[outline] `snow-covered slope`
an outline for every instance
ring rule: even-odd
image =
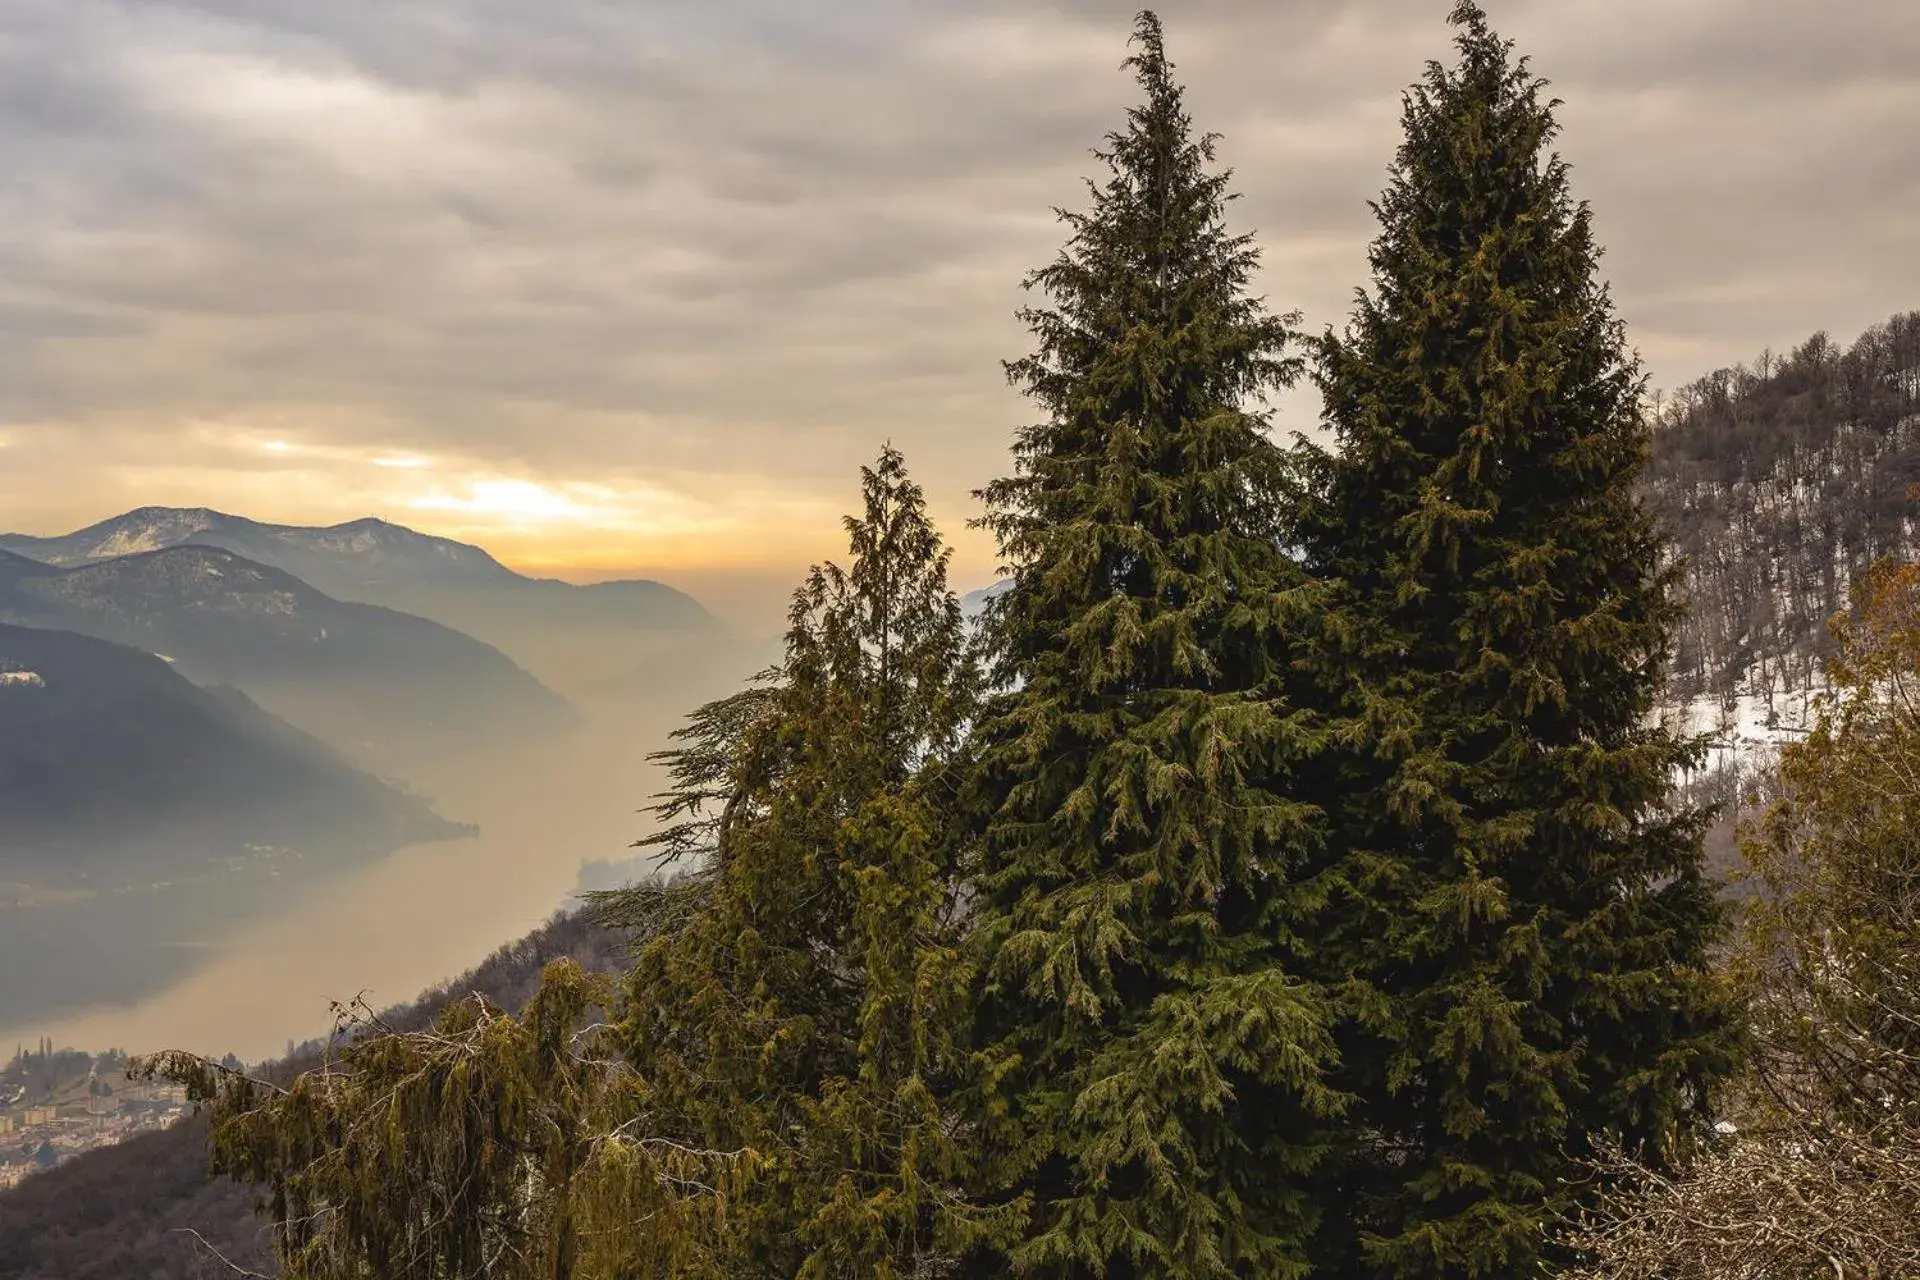
[[[1819,333],[1784,358],[1764,357],[1753,366],[1720,370],[1668,398],[1658,416],[1643,493],[1675,544],[1689,608],[1676,639],[1673,669],[1678,697],[1733,699],[1811,685],[1832,649],[1826,621],[1845,606],[1850,583],[1877,557],[1920,554],[1920,507],[1910,494],[1920,479],[1920,311],[1872,329],[1846,349]]]
[[[1791,685],[1778,678],[1771,685],[1757,688],[1750,684],[1724,695],[1704,694],[1678,705],[1669,714],[1672,724],[1689,734],[1709,736],[1710,744],[1700,772],[1725,774],[1746,780],[1771,766],[1781,746],[1804,737],[1814,722],[1814,702],[1825,689],[1824,682]]]

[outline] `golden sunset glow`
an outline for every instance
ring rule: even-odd
[[[971,493],[1007,470],[1011,434],[1035,412],[1006,387],[1000,362],[1028,351],[1020,279],[1059,250],[1053,207],[1074,204],[1130,88],[1114,67],[1122,10],[1002,4],[916,8],[876,30],[859,3],[822,20],[804,48],[756,34],[761,0],[721,23],[697,5],[655,15],[602,6],[579,28],[538,8],[476,22],[472,44],[429,22],[390,48],[346,36],[359,20],[309,25],[223,7],[103,3],[28,7],[45,18],[11,30],[50,116],[0,119],[11,171],[31,176],[7,218],[17,279],[0,278],[0,529],[58,534],[142,505],[204,506],[280,523],[333,523],[376,514],[557,575],[751,568],[778,583],[840,546],[857,467],[892,439],[927,492],[966,581],[991,579],[996,561]],[[1910,171],[1904,133],[1882,123],[1920,114],[1920,81],[1890,61],[1868,89],[1836,95],[1824,71],[1887,45],[1881,6],[1514,0],[1504,25],[1554,73],[1582,192],[1598,210],[1615,296],[1657,385],[1672,386],[1818,325],[1854,333],[1915,296],[1920,267],[1900,185]],[[1265,255],[1257,290],[1313,333],[1347,315],[1374,227],[1367,205],[1398,136],[1397,96],[1435,34],[1390,4],[1195,7],[1178,13],[1182,75],[1199,86],[1242,198],[1232,216]],[[1280,403],[1276,431],[1313,430],[1318,402],[1308,387]],[[1818,157],[1817,183],[1779,155]]]

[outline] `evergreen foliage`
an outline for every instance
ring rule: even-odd
[[[1636,486],[1649,454],[1640,375],[1597,273],[1590,217],[1550,148],[1554,105],[1471,0],[1461,0],[1457,65],[1434,65],[1405,99],[1405,130],[1352,326],[1318,344],[1318,376],[1338,451],[1271,442],[1263,398],[1301,374],[1293,324],[1249,292],[1258,253],[1225,226],[1230,178],[1188,116],[1154,14],[1139,15],[1130,60],[1144,97],[1097,156],[1107,168],[1057,259],[1028,278],[1033,354],[1006,366],[1041,418],[1016,437],[1013,473],[981,493],[1013,584],[990,605],[978,663],[947,579],[948,555],[897,450],[865,469],[849,567],[818,566],[793,597],[784,661],[742,692],[698,709],[676,737],[649,847],[689,868],[679,879],[598,896],[601,918],[639,931],[632,969],[614,984],[557,964],[518,1017],[475,998],[413,1032],[358,1019],[327,1068],[283,1088],[176,1054],[150,1065],[214,1101],[217,1165],[268,1188],[289,1277],[731,1277],[1517,1277],[1559,1264],[1547,1241],[1596,1150],[1657,1163],[1698,1121],[1737,1053],[1733,1004],[1707,964],[1722,918],[1701,868],[1704,815],[1675,800],[1674,775],[1699,749],[1652,720],[1679,605]]]
[[[1729,1067],[1729,1010],[1707,964],[1721,915],[1701,870],[1703,815],[1673,803],[1673,774],[1698,748],[1651,721],[1677,605],[1655,531],[1633,492],[1648,452],[1639,372],[1596,270],[1590,211],[1570,195],[1567,166],[1550,152],[1556,104],[1470,0],[1454,9],[1459,62],[1431,67],[1405,98],[1404,132],[1369,258],[1375,275],[1345,334],[1322,341],[1318,375],[1338,453],[1301,447],[1313,502],[1301,517],[1313,569],[1340,587],[1323,670],[1355,727],[1343,775],[1328,782],[1332,838],[1317,883],[1330,905],[1301,961],[1345,988],[1341,1082],[1359,1101],[1329,1194],[1344,1222],[1324,1238],[1320,1265],[1340,1275],[1486,1277],[1534,1274],[1549,1221],[1571,1194],[1562,1178],[1597,1133],[1649,1151],[1702,1115],[1709,1088]]]
[[[778,689],[769,686],[780,679],[778,668],[758,674],[747,688],[697,708],[671,737],[684,744],[648,755],[650,760],[666,767],[672,784],[649,810],[663,825],[633,847],[658,850],[662,865],[671,866],[686,858],[714,871],[725,862],[727,838],[733,828],[740,804],[773,783],[774,779],[752,774],[756,767],[766,764],[744,751],[754,730],[779,702]]]
[[[721,703],[696,716],[692,745],[673,759],[678,794],[720,803],[709,899],[682,928],[659,936],[638,954],[620,1034],[629,1058],[645,1070],[665,1134],[690,1146],[752,1149],[760,1155],[760,1176],[732,1209],[726,1266],[735,1275],[884,1276],[937,1275],[995,1220],[970,1208],[958,1191],[969,1151],[940,1096],[959,1068],[954,875],[937,794],[975,695],[960,606],[945,582],[948,553],[926,518],[923,496],[891,447],[863,474],[866,512],[848,521],[852,567],[817,567],[793,600],[785,662],[757,707]]]
[[[937,800],[976,693],[959,603],[946,586],[947,555],[896,450],[863,474],[866,511],[848,522],[852,567],[819,566],[794,597],[785,663],[750,689],[697,710],[665,759],[673,783],[654,810],[666,824],[650,842],[670,855],[704,855],[704,863],[682,879],[598,896],[601,919],[643,930],[633,969],[615,987],[557,962],[518,1018],[475,998],[450,1008],[429,1031],[399,1032],[360,1011],[336,1060],[285,1088],[175,1053],[144,1068],[185,1081],[213,1107],[215,1167],[267,1188],[289,1278],[765,1276],[897,1277],[942,1275],[962,1252],[1006,1233],[1009,1214],[974,1210],[961,1193],[971,1147],[943,1098],[965,1066],[954,1037],[964,1025],[951,849]]]
[[[1339,1099],[1320,1080],[1331,1051],[1320,994],[1278,964],[1280,945],[1302,917],[1288,874],[1316,846],[1317,814],[1289,785],[1289,768],[1314,750],[1319,728],[1289,697],[1289,636],[1312,590],[1281,550],[1283,456],[1266,435],[1256,398],[1296,376],[1289,316],[1273,316],[1246,289],[1258,257],[1249,240],[1223,228],[1229,175],[1214,168],[1214,137],[1194,134],[1153,14],[1139,17],[1131,66],[1146,97],[1098,156],[1110,171],[1085,213],[1060,213],[1072,236],[1059,258],[1028,279],[1051,303],[1023,311],[1037,350],[1007,370],[1046,415],[1017,438],[1015,474],[985,489],[986,518],[1015,577],[988,613],[996,689],[974,729],[968,798],[982,837],[974,924],[988,1184],[1002,1203],[1028,1207],[1029,1231],[1006,1261],[1021,1274],[1072,1276],[1302,1275],[1311,1216],[1297,1184],[1314,1166]]]
[[[303,1073],[286,1088],[186,1054],[170,1053],[138,1065],[140,1072],[182,1080],[215,1114],[210,1148],[215,1170],[262,1187],[285,1280],[464,1280],[468,1277],[671,1277],[715,1275],[725,1208],[751,1171],[750,1154],[696,1150],[650,1134],[648,1092],[642,1076],[603,1056],[609,1038],[585,1018],[609,999],[608,983],[563,960],[549,965],[536,996],[518,1017],[477,996],[447,1009],[428,1030],[402,1033],[361,1006],[343,1011],[340,1049],[321,1070]]]

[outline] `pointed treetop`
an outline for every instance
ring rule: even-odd
[[[1176,134],[1184,137],[1190,124],[1182,108],[1183,88],[1173,77],[1174,66],[1166,54],[1163,25],[1154,10],[1143,10],[1137,15],[1134,33],[1129,42],[1136,49],[1123,63],[1123,68],[1133,70],[1146,96],[1146,101],[1128,112],[1135,134],[1164,139]],[[1202,155],[1210,160],[1213,138],[1209,135],[1197,141]],[[1126,150],[1122,134],[1111,134],[1108,139],[1117,153]],[[1160,149],[1149,146],[1149,154]]]
[[[1528,71],[1529,58],[1512,59],[1514,42],[1500,37],[1492,28],[1487,13],[1476,0],[1459,0],[1447,18],[1450,24],[1460,29],[1454,41],[1462,60],[1461,75],[1473,70],[1491,73],[1518,88],[1542,89],[1546,82],[1531,77]],[[1429,62],[1430,78],[1437,87],[1449,78],[1439,64]]]
[[[1157,14],[1151,10],[1142,10],[1137,14],[1134,33],[1129,43],[1139,46],[1140,51],[1128,57],[1122,66],[1137,69],[1142,83],[1151,88],[1168,82],[1172,66],[1166,57],[1163,26]]]
[[[1459,0],[1448,17],[1449,24],[1466,28],[1466,34],[1471,37],[1487,35],[1488,31],[1488,18],[1483,8],[1474,0]]]

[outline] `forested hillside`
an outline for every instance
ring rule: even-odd
[[[1908,490],[1920,480],[1920,311],[1899,315],[1844,348],[1820,332],[1783,357],[1763,353],[1752,365],[1719,370],[1664,398],[1658,406],[1645,496],[1687,565],[1688,612],[1676,632],[1672,695],[1682,698],[1808,686],[1833,648],[1825,626],[1863,570],[1879,556],[1912,553],[1920,541],[1920,510]]]

